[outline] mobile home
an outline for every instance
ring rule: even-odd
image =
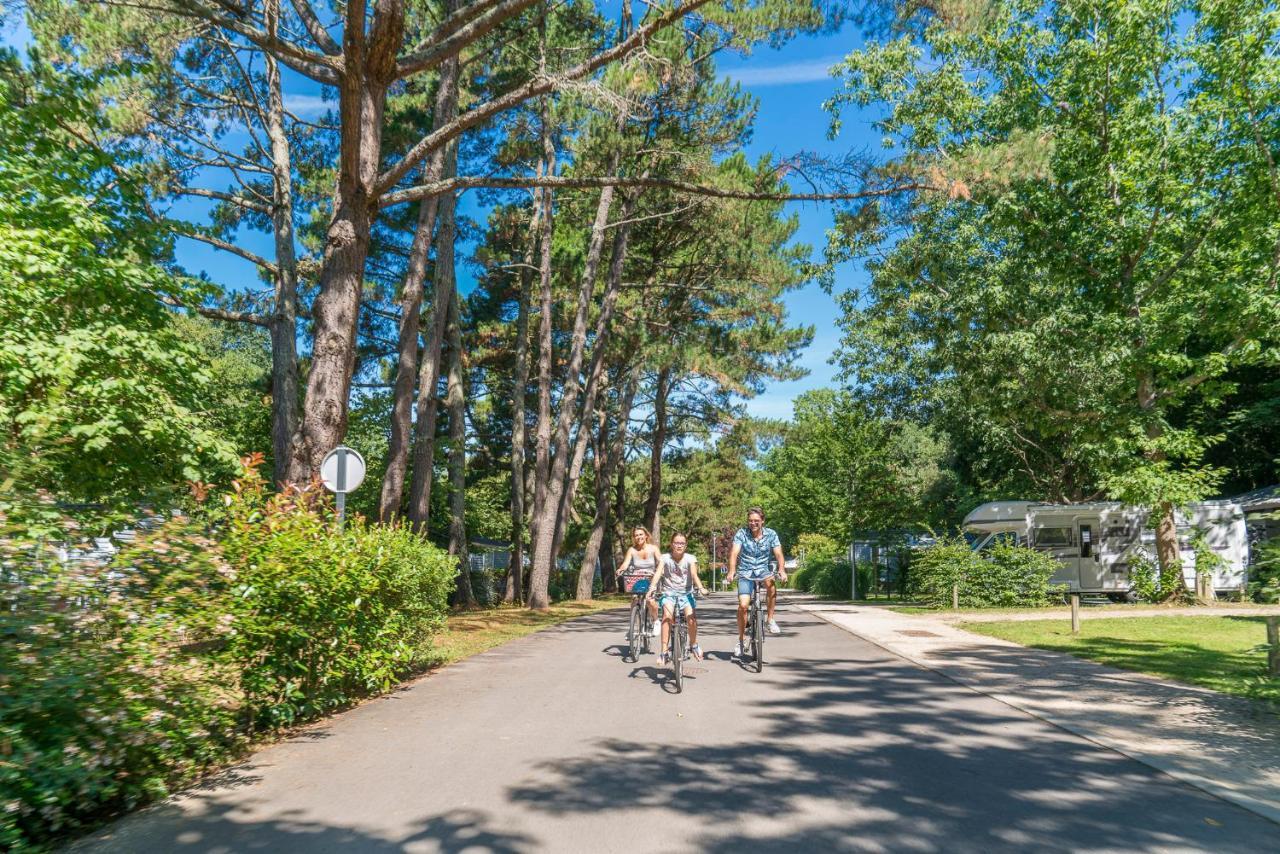
[[[1070,592],[1107,594],[1119,598],[1131,591],[1130,562],[1139,552],[1155,557],[1155,531],[1147,510],[1108,501],[1063,505],[1023,501],[1006,501],[983,504],[969,513],[963,524],[966,538],[974,550],[985,550],[1003,539],[1050,553],[1062,567],[1052,578],[1053,584],[1066,584]],[[1244,510],[1235,501],[1206,501],[1193,504],[1175,515],[1184,576],[1190,590],[1195,588],[1195,555],[1190,535],[1197,529],[1205,532],[1205,542],[1223,562],[1213,573],[1213,588],[1220,593],[1239,593],[1245,588],[1248,562],[1248,543]]]

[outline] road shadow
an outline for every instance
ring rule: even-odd
[[[417,820],[408,834],[392,838],[373,835],[354,828],[329,826],[304,815],[286,813],[271,821],[247,821],[240,813],[243,805],[210,804],[199,816],[165,803],[136,814],[65,849],[72,852],[153,852],[202,854],[206,852],[294,852],[310,854],[386,854],[409,851],[470,852],[491,852],[495,854],[525,854],[546,849],[535,837],[500,829],[500,818],[486,811],[475,809],[456,809]]]
[[[667,745],[615,738],[596,739],[576,755],[543,762],[526,782],[517,781],[507,790],[510,802],[552,817],[604,813],[616,807],[618,792],[627,792],[631,808],[653,811],[656,822],[672,807],[699,817],[707,829],[689,842],[698,851],[943,851],[952,852],[1121,850],[1125,851],[1186,850],[1254,853],[1279,826],[1153,772],[1144,766],[991,701],[933,673],[875,651],[871,660],[786,659],[754,677],[781,690],[743,704],[768,737],[736,739],[728,743]]]

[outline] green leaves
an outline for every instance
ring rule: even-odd
[[[73,501],[127,502],[193,479],[209,479],[233,471],[234,454],[211,430],[203,412],[209,381],[202,354],[183,339],[164,300],[184,297],[184,285],[159,266],[168,254],[167,240],[147,214],[145,203],[129,177],[129,154],[85,145],[74,126],[96,127],[88,100],[96,81],[78,77],[56,78],[36,60],[29,72],[10,53],[0,58],[0,96],[7,105],[0,120],[0,435],[0,453],[22,463],[15,468],[17,489],[48,488]]]
[[[955,437],[978,484],[988,491],[1054,500],[1110,495],[1127,500],[1184,502],[1211,492],[1222,473],[1201,461],[1222,430],[1221,404],[1247,366],[1274,364],[1280,306],[1276,285],[1280,264],[1280,184],[1275,166],[1276,64],[1260,46],[1280,37],[1276,10],[1254,3],[1185,2],[1172,7],[1152,1],[998,3],[980,28],[931,25],[908,38],[858,52],[841,66],[846,86],[831,109],[850,103],[878,106],[900,150],[890,168],[922,175],[933,189],[885,213],[901,237],[869,265],[871,286],[846,300],[840,363],[845,378],[881,408],[929,420]],[[862,235],[834,235],[834,252],[863,250]]]

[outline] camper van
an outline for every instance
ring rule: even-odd
[[[1106,594],[1118,599],[1130,595],[1129,562],[1139,551],[1155,557],[1155,533],[1147,510],[1107,501],[1062,505],[1022,501],[984,503],[969,513],[963,524],[966,539],[974,549],[982,552],[1001,540],[1029,546],[1051,554],[1061,565],[1051,582],[1066,585],[1069,592]],[[1190,534],[1195,530],[1205,531],[1207,544],[1223,561],[1213,574],[1213,588],[1220,593],[1239,593],[1245,588],[1249,550],[1243,508],[1235,501],[1207,501],[1193,504],[1175,515],[1184,576],[1190,589],[1195,588],[1195,556]]]

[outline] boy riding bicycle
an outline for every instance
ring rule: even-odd
[[[668,663],[668,649],[677,607],[681,609],[687,621],[691,655],[700,662],[703,657],[697,638],[696,604],[690,589],[695,588],[701,595],[706,596],[706,590],[699,577],[696,558],[687,552],[687,538],[682,534],[676,534],[672,539],[670,553],[663,555],[647,596],[652,601],[658,595],[662,611],[661,638],[657,660],[658,667]]]

